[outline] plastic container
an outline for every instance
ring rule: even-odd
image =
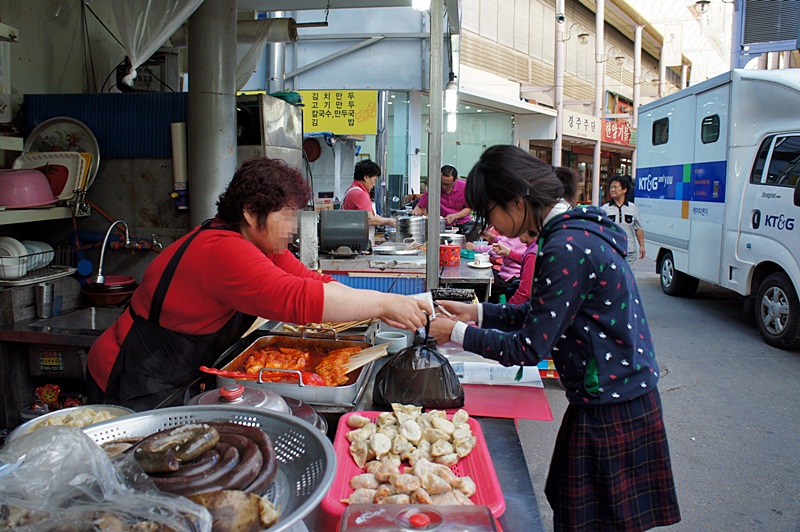
[[[39,171],[31,169],[21,169],[17,170],[1,169],[0,174],[0,206],[11,208],[23,208],[41,206],[55,203],[59,199],[54,196],[48,179]]]
[[[353,504],[346,509],[341,519],[340,532],[349,532],[359,530],[374,532],[404,532],[418,530],[434,530],[438,532],[493,532],[498,530],[493,516],[486,506],[436,506],[385,504]]]
[[[364,416],[375,422],[380,412],[372,411],[349,412],[340,417],[333,445],[337,460],[337,469],[333,484],[321,504],[319,519],[323,521],[319,530],[335,530],[347,506],[340,500],[348,498],[354,490],[348,486],[351,478],[364,472],[355,462],[349,452],[350,443],[346,438],[346,434],[351,430],[346,423],[350,416],[357,414]],[[470,454],[460,460],[451,470],[458,476],[470,476],[476,484],[477,492],[470,498],[473,504],[487,506],[494,517],[499,517],[505,510],[505,501],[481,427],[477,420],[470,418],[468,422],[477,442],[475,447]],[[448,419],[452,419],[452,415],[447,415]],[[463,505],[457,508],[468,508]]]

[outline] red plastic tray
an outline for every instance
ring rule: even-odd
[[[458,476],[470,476],[476,485],[476,493],[470,499],[474,504],[487,506],[496,518],[503,514],[506,504],[479,422],[470,417],[468,421],[477,444],[470,454],[460,460],[451,470]],[[345,435],[351,430],[347,424],[347,420],[351,415],[360,414],[375,422],[381,412],[371,411],[345,413],[340,419],[333,444],[337,460],[337,470],[332,486],[320,506],[329,523],[338,521],[347,506],[340,499],[346,499],[354,490],[348,486],[351,478],[366,471],[356,465],[349,451],[350,444]],[[447,414],[448,419],[452,419],[452,415]]]

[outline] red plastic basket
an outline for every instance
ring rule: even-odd
[[[476,485],[476,493],[470,499],[474,504],[487,506],[496,518],[503,514],[506,504],[479,422],[470,417],[468,421],[477,444],[470,454],[460,460],[451,470],[458,476],[470,476]],[[380,412],[362,411],[344,414],[339,421],[333,445],[337,460],[337,470],[332,486],[323,500],[320,506],[328,526],[335,527],[347,506],[340,500],[348,498],[354,490],[349,487],[350,478],[365,472],[355,462],[349,452],[350,442],[345,438],[350,429],[347,424],[347,420],[351,415],[360,414],[375,423]],[[448,419],[452,419],[452,415],[447,415]]]

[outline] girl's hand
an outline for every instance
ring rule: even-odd
[[[466,245],[466,249],[469,250],[473,250],[476,248],[475,244],[471,242],[467,242]]]
[[[493,244],[492,246],[492,250],[495,254],[506,257],[510,255],[510,249],[506,247],[501,244]]]
[[[442,317],[438,317],[430,323],[430,327],[429,334],[434,337],[439,345],[441,345],[450,341],[452,332],[456,322],[448,318]]]
[[[478,314],[477,305],[443,300],[436,301],[442,307],[453,315],[451,319],[455,319],[466,323],[473,322],[477,322],[478,318]]]

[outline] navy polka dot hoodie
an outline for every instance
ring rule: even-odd
[[[642,395],[657,387],[658,371],[653,344],[633,273],[625,258],[627,247],[625,232],[606,217],[598,207],[579,207],[556,216],[547,222],[540,236],[531,302],[519,305],[501,305],[483,304],[483,328],[467,327],[464,339],[464,349],[508,365],[534,366],[550,352],[570,402],[576,405],[599,405],[625,401]]]

